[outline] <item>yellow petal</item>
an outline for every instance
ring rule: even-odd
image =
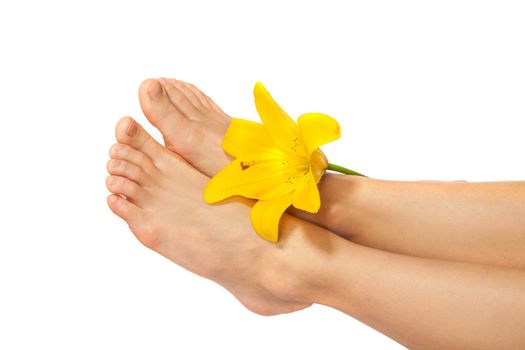
[[[284,212],[292,203],[292,195],[288,195],[272,200],[259,200],[252,209],[250,217],[251,217],[252,224],[256,232],[263,238],[272,242],[277,242],[278,238],[278,232],[280,219]]]
[[[269,93],[260,82],[256,82],[254,90],[255,104],[259,115],[268,134],[278,146],[291,155],[295,155],[303,157],[306,156],[305,148],[301,139],[298,126],[278,104],[274,100]]]
[[[237,158],[254,150],[275,147],[275,145],[263,126],[262,124],[242,119],[233,118],[229,126],[223,139],[222,146],[225,151],[232,156]]]
[[[327,115],[319,113],[309,113],[301,115],[298,119],[298,125],[302,139],[306,148],[309,157],[313,151],[323,145],[339,138],[341,134],[340,126],[336,120]]]
[[[207,203],[214,203],[234,195],[240,195],[248,198],[268,200],[277,198],[291,193],[296,189],[303,174],[309,168],[307,159],[302,160],[302,163],[293,163],[278,147],[258,152],[252,152],[243,157],[238,158],[233,161],[210,180],[204,192],[204,198]]]
[[[301,180],[300,184],[294,194],[293,201],[293,206],[298,209],[306,211],[312,213],[317,213],[320,207],[320,196],[315,177],[310,170]]]

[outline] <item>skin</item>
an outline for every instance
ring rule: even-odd
[[[357,243],[371,247],[412,256],[476,263],[525,269],[525,182],[492,182],[480,183],[425,181],[389,181],[330,174],[320,184],[321,201],[324,205],[319,212],[314,215],[296,210],[291,211],[297,216],[323,227]],[[341,192],[350,194],[341,196]]]
[[[202,191],[209,178],[195,168],[202,169],[212,157],[199,161],[200,146],[214,141],[204,133],[197,136],[186,130],[186,138],[178,138],[181,152],[173,152],[161,146],[130,118],[124,118],[116,125],[117,144],[110,149],[108,188],[113,194],[107,198],[112,211],[126,221],[137,238],[145,245],[185,268],[224,286],[250,310],[265,315],[295,311],[316,303],[334,307],[366,323],[410,348],[433,349],[515,349],[525,347],[525,272],[520,269],[423,258],[396,254],[355,244],[321,227],[289,215],[284,215],[281,221],[280,239],[277,245],[264,241],[255,234],[249,221],[250,201],[236,198],[212,207],[202,201]],[[147,107],[144,102],[151,84],[150,80],[141,87],[141,101],[149,121],[166,120],[166,110],[179,111],[179,128],[189,127],[196,119],[184,113],[185,108],[178,102],[189,101],[201,115],[220,113],[197,91],[193,91],[197,105],[175,83],[172,90],[159,84],[162,92]],[[167,96],[173,107],[160,104],[159,96]],[[186,141],[193,141],[195,145],[181,145]],[[180,156],[185,146],[185,158]]]
[[[476,183],[427,181],[389,181],[326,173],[319,185],[322,207],[316,215],[291,208],[288,212],[307,221],[314,223],[357,243],[384,250],[414,256],[521,268],[525,268],[525,182]],[[139,89],[139,98],[145,116],[163,135],[166,147],[179,154],[201,172],[210,178],[232,160],[222,149],[221,143],[231,118],[206,95],[193,85],[173,79],[146,80]]]
[[[202,198],[202,191],[209,178],[197,171],[181,157],[158,144],[145,130],[130,118],[124,118],[116,125],[116,138],[118,142],[110,148],[107,169],[110,174],[106,180],[107,189],[114,194],[108,197],[109,209],[126,221],[138,240],[146,246],[185,268],[203,277],[214,280],[229,290],[244,305],[253,312],[265,315],[285,313],[302,309],[312,304],[287,300],[274,295],[268,288],[260,285],[261,264],[268,259],[267,253],[275,249],[272,244],[259,238],[252,230],[249,215],[252,202],[240,199],[217,205],[206,205]],[[216,226],[229,227],[219,233]]]

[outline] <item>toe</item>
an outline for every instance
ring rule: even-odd
[[[165,81],[164,77],[159,79],[148,79],[142,82],[139,89],[139,100],[144,113],[150,122],[155,125],[158,123],[162,124],[164,119],[169,119],[175,117],[182,117],[182,113],[174,107],[163,86],[160,81]]]
[[[141,152],[130,146],[125,144],[118,143],[113,145],[110,149],[109,154],[111,158],[126,161],[136,165],[144,171],[149,174],[154,174],[155,169],[156,169],[150,157],[148,157],[145,153]]]
[[[143,171],[141,167],[127,161],[119,159],[110,159],[107,164],[107,169],[110,174],[113,175],[125,177],[140,185],[144,186],[148,182],[149,178],[148,174]]]
[[[230,119],[229,118],[225,112],[208,96],[203,92],[195,86],[193,84],[185,82],[185,86],[190,90],[198,97],[201,102],[207,109],[212,110],[222,117],[226,118]]]
[[[152,159],[154,163],[156,158],[163,152],[164,148],[156,141],[135,121],[129,117],[124,117],[117,123],[115,133],[117,141],[130,146],[138,150],[143,152]]]
[[[187,83],[186,82],[174,79],[169,79],[176,89],[185,96],[189,100],[190,100],[194,107],[200,110],[202,110],[204,106],[201,99],[195,94],[193,90],[189,88]]]
[[[212,100],[199,89],[191,83],[183,82],[184,84],[184,88],[191,92],[199,101],[200,104],[205,107],[209,109],[212,107],[210,103],[211,101]]]
[[[150,229],[149,224],[150,220],[148,220],[147,214],[140,208],[126,199],[116,194],[111,194],[107,199],[108,204],[112,212],[127,222],[132,231],[139,240],[140,242],[149,247],[153,247],[157,237],[153,234],[153,230]]]
[[[203,106],[195,95],[187,88],[183,82],[173,79],[167,79],[162,81],[168,96],[175,107],[179,110],[188,118],[194,120],[200,119],[199,116],[203,113],[199,110],[204,107]]]
[[[143,82],[139,89],[139,98],[142,109],[146,117],[161,133],[165,141],[167,147],[176,151],[176,141],[181,130],[184,130],[190,122],[187,116],[172,103],[167,93],[165,86],[166,79],[160,78],[159,80],[155,79],[149,79]],[[164,82],[161,85],[160,81]]]
[[[141,219],[145,214],[142,209],[125,199],[120,196],[115,194],[108,195],[108,204],[110,208],[115,214],[123,219],[131,225],[141,221]]]
[[[227,116],[225,112],[207,95],[193,84],[185,82],[185,86],[194,93],[205,107],[214,111],[222,115]]]
[[[139,185],[128,178],[121,176],[112,175],[107,177],[106,181],[106,185],[109,191],[115,194],[122,195],[140,207],[142,207],[146,198],[147,194],[144,188]]]

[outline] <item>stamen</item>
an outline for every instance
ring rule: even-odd
[[[242,169],[243,171],[247,169],[252,165],[250,164],[245,164],[244,162],[240,162],[241,169]]]

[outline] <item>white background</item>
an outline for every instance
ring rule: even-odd
[[[137,100],[137,87],[144,78],[163,76],[182,78],[199,86],[232,116],[256,119],[251,93],[255,81],[260,80],[293,117],[307,111],[323,111],[339,120],[343,128],[343,138],[324,149],[330,160],[376,177],[392,179],[493,180],[524,179],[525,57],[525,7],[518,1],[316,1],[149,1],[145,2],[1,1],[0,6],[0,165],[0,349],[322,349],[400,349],[396,343],[342,313],[318,305],[294,314],[267,318],[248,313],[227,291],[182,269],[139,244],[125,225],[106,208],[105,169],[108,148],[113,142],[113,126],[121,116],[130,115],[145,123]]]

